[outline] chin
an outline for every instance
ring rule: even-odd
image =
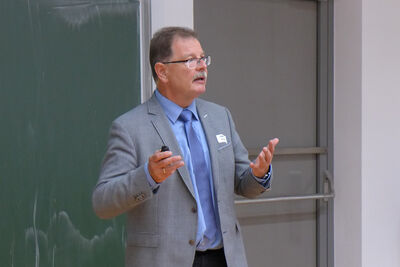
[[[200,95],[205,93],[206,92],[206,88],[205,85],[203,86],[195,86],[197,87],[193,88],[193,92],[195,92],[197,96],[201,96]]]

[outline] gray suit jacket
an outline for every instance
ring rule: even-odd
[[[94,209],[99,218],[110,218],[126,212],[127,216],[126,230],[127,234],[126,266],[155,266],[188,267],[192,265],[196,248],[197,213],[193,187],[187,168],[183,166],[163,182],[156,193],[152,192],[143,167],[150,156],[165,143],[175,155],[182,154],[172,130],[161,106],[154,95],[151,99],[119,117],[112,123],[107,151],[103,162],[99,179],[92,196]],[[214,182],[215,193],[217,200],[226,259],[229,267],[236,266],[240,267],[247,266],[245,252],[234,206],[234,193],[250,198],[254,197],[267,190],[252,177],[250,172],[248,154],[237,133],[229,111],[223,107],[197,98],[197,108],[209,146]],[[219,133],[226,136],[228,143],[219,143],[216,137]]]

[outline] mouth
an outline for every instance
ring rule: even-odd
[[[196,82],[205,83],[207,78],[207,73],[205,72],[199,72],[201,73],[197,73],[194,78],[193,81],[194,82]]]
[[[200,77],[195,79],[194,78],[193,82],[205,82],[206,78],[205,80],[205,77]]]

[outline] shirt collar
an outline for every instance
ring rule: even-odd
[[[183,110],[183,108],[178,105],[161,94],[158,90],[158,88],[155,92],[155,95],[158,101],[162,107],[165,113],[169,120],[173,123],[175,123]],[[196,119],[199,120],[196,107],[196,101],[194,100],[186,109],[190,110],[195,116]]]

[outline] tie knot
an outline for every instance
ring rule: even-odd
[[[181,113],[179,117],[179,119],[186,123],[186,122],[191,121],[192,117],[192,115],[193,115],[191,111],[187,109],[184,109]]]

